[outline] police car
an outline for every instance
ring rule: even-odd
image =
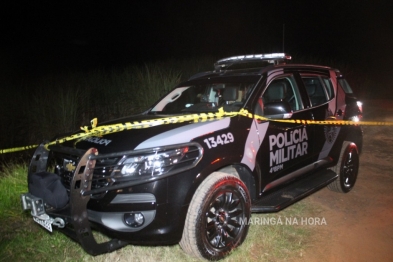
[[[199,73],[176,87],[143,114],[118,119],[103,124],[107,129],[82,136],[83,130],[68,138],[60,137],[53,143],[44,142],[37,148],[28,170],[28,192],[21,196],[24,210],[30,210],[34,220],[51,232],[54,227],[78,242],[90,254],[95,255],[115,250],[129,244],[165,245],[179,243],[183,250],[193,256],[213,260],[221,259],[242,243],[247,236],[251,212],[277,212],[325,186],[334,191],[348,193],[356,182],[362,145],[362,131],[359,125],[340,125],[343,120],[359,121],[362,116],[362,108],[344,77],[337,69],[323,66],[288,63],[292,57],[283,53],[228,57],[216,62],[213,71]],[[111,238],[108,242],[97,243],[92,232],[97,229]]]

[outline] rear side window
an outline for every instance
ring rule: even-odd
[[[322,104],[328,101],[327,94],[324,85],[321,80],[322,79],[318,76],[302,76],[302,79],[304,83],[306,90],[311,102],[312,106],[317,106]]]
[[[327,92],[328,98],[328,100],[331,100],[334,96],[334,92],[332,83],[330,79],[331,78],[322,77],[322,80],[325,86]]]
[[[348,94],[352,94],[353,92],[350,86],[347,81],[343,78],[339,79],[338,80],[338,81],[340,85],[344,91],[344,92]]]

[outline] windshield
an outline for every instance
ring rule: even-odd
[[[210,112],[216,112],[220,107],[224,107],[224,110],[229,112],[238,110],[243,107],[244,103],[254,84],[255,83],[211,83],[207,84],[178,87],[172,91],[155,105],[150,112],[169,114],[185,113],[189,112],[193,113]]]

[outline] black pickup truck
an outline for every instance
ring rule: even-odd
[[[352,189],[356,181],[362,144],[362,131],[359,125],[340,125],[338,121],[348,120],[357,122],[362,116],[362,107],[345,79],[339,71],[330,67],[289,63],[291,56],[281,53],[229,57],[216,62],[213,71],[199,73],[176,87],[142,114],[118,119],[101,124],[106,131],[85,133],[81,130],[73,135],[79,139],[58,139],[58,143],[42,142],[32,158],[28,173],[29,192],[21,196],[24,210],[30,210],[34,220],[50,231],[55,227],[79,243],[90,254],[95,255],[111,251],[129,244],[164,245],[179,243],[185,252],[193,256],[213,260],[221,259],[243,242],[247,235],[252,212],[276,212],[326,186],[333,191],[346,193]],[[91,230],[98,230],[110,237],[110,241],[103,243],[96,242]],[[330,124],[311,124],[328,120]]]

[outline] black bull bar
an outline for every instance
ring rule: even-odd
[[[90,199],[90,194],[84,195],[84,192],[91,190],[93,174],[96,161],[93,157],[98,154],[97,149],[91,148],[86,151],[68,148],[59,149],[67,151],[62,153],[68,153],[81,156],[78,164],[75,169],[70,186],[69,202],[66,206],[60,210],[51,210],[49,207],[45,212],[51,217],[64,219],[66,223],[65,227],[58,229],[80,244],[86,252],[92,255],[97,255],[114,251],[129,244],[128,242],[116,239],[112,239],[106,242],[98,243],[94,237],[88,217],[87,210],[87,204]],[[28,174],[29,179],[33,173],[46,172],[48,163],[49,152],[45,147],[43,142],[36,150],[29,167]]]

